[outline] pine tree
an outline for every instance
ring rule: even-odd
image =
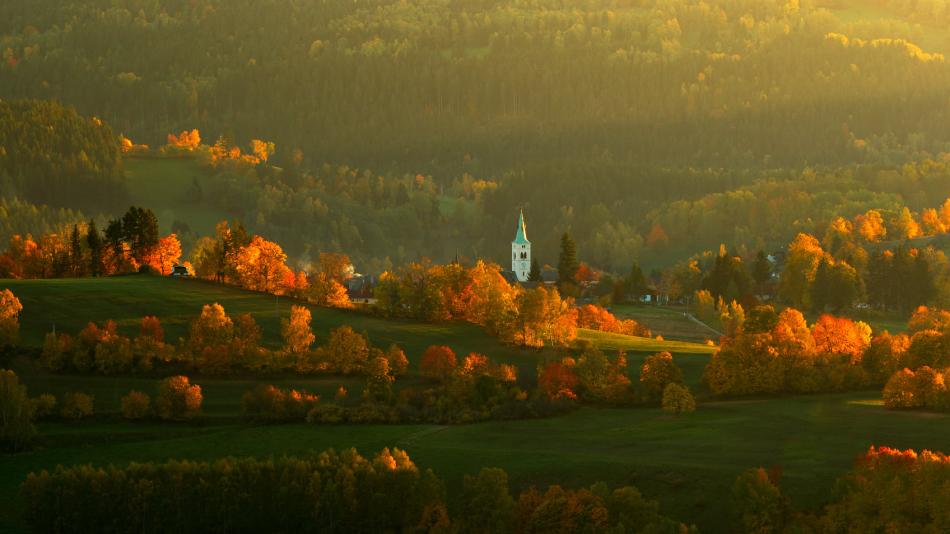
[[[84,273],[85,269],[83,258],[82,240],[78,224],[74,224],[70,233],[69,254],[69,266],[70,274],[74,276],[80,276]]]
[[[90,273],[94,276],[98,276],[102,274],[103,250],[103,241],[94,220],[91,219],[89,223],[86,238],[86,243],[90,251]]]
[[[832,263],[826,258],[822,258],[819,263],[810,289],[811,297],[811,303],[814,311],[822,312],[830,302],[830,297],[833,290],[834,276]]]
[[[531,264],[528,280],[532,282],[543,282],[541,270],[539,265],[536,259],[532,259]]]
[[[643,296],[647,293],[648,289],[646,279],[641,268],[637,262],[634,262],[632,266],[630,274],[626,281],[626,292],[628,296],[636,302],[639,302]]]
[[[559,284],[562,288],[566,285],[573,285],[575,276],[579,267],[576,251],[576,245],[569,233],[565,232],[561,239],[561,245],[558,266]]]

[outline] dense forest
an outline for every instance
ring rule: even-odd
[[[847,2],[716,0],[696,3],[684,0],[447,0],[338,2],[267,0],[86,0],[64,4],[10,0],[0,7],[0,97],[56,99],[106,123],[136,142],[161,147],[169,133],[198,128],[208,144],[245,145],[256,138],[277,144],[267,163],[251,169],[218,168],[200,189],[203,199],[221,205],[255,231],[281,241],[292,256],[306,259],[321,250],[345,250],[373,271],[428,255],[441,262],[457,254],[503,260],[518,208],[525,207],[531,238],[541,262],[554,262],[559,235],[570,230],[581,245],[580,254],[597,267],[624,272],[635,258],[650,266],[723,243],[758,248],[780,247],[799,231],[816,231],[838,214],[849,217],[870,209],[917,210],[938,205],[946,198],[950,68],[926,28],[948,17],[947,1],[872,3],[893,17],[853,20],[828,9]],[[24,192],[25,199],[63,206],[62,198],[34,199]],[[906,185],[910,171],[930,185]]]

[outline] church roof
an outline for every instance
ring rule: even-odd
[[[517,232],[513,244],[522,245],[526,245],[530,244],[526,236],[526,232],[524,219],[522,210],[519,215],[519,220]]]

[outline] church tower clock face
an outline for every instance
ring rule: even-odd
[[[531,259],[531,245],[527,238],[523,210],[519,214],[518,224],[515,238],[512,243],[512,270],[520,282],[524,282],[528,281],[530,271]]]

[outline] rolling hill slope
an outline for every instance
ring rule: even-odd
[[[25,306],[21,316],[21,336],[23,345],[40,347],[46,333],[54,329],[61,332],[76,333],[90,321],[100,322],[113,319],[124,334],[135,335],[141,316],[154,315],[161,319],[168,342],[186,336],[189,322],[199,314],[203,305],[218,302],[232,315],[251,313],[263,329],[265,345],[275,348],[280,345],[280,318],[287,318],[295,301],[199,280],[187,280],[155,276],[135,275],[95,279],[17,280],[0,281],[0,287],[10,288]],[[401,345],[414,366],[424,350],[431,345],[449,345],[460,357],[472,352],[482,353],[502,362],[517,364],[523,377],[533,377],[536,364],[545,358],[556,356],[553,350],[528,350],[508,346],[485,334],[480,327],[465,323],[430,324],[377,318],[360,312],[311,307],[317,344],[325,342],[331,329],[345,324],[367,334],[373,344],[384,348],[393,343]],[[644,356],[663,350],[676,354],[689,383],[697,384],[703,367],[714,348],[695,343],[667,342],[629,336],[606,335],[599,332],[580,330],[579,338],[600,345],[609,350],[623,348],[629,352],[631,374],[635,375]]]

